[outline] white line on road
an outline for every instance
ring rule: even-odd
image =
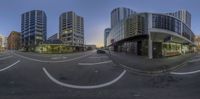
[[[111,63],[113,61],[111,60],[102,62],[94,63],[78,63],[78,65],[97,65],[102,64]]]
[[[143,71],[138,69],[132,68],[128,66],[122,64],[118,64],[123,67],[131,70],[137,72],[143,72]]]
[[[72,88],[77,89],[92,89],[105,87],[111,85],[115,83],[125,75],[126,71],[125,69],[117,78],[116,78],[109,82],[97,85],[85,86],[74,85],[65,83],[59,81],[53,77],[52,78],[51,74],[48,74],[50,73],[46,70],[47,69],[43,67],[43,70],[49,79],[55,83],[61,86]]]
[[[21,61],[19,60],[14,63],[2,69],[0,69],[0,72],[4,71],[12,67],[13,66],[14,66]]]
[[[79,59],[86,57],[90,55],[92,54],[84,55],[79,57],[73,58],[67,60],[55,61],[46,61],[32,58],[21,55],[14,53],[16,55],[23,58],[34,61],[46,63],[56,63],[67,62]]]
[[[53,57],[50,59],[54,60],[65,59],[68,57],[62,57],[58,56],[57,57]]]
[[[172,72],[169,74],[180,75],[187,75],[194,74],[200,72],[200,70],[195,70],[197,71],[185,72]]]
[[[200,59],[198,58],[196,59],[194,59],[187,62],[196,62],[200,61]]]
[[[14,56],[9,56],[1,58],[0,59],[0,60],[4,60],[12,57]]]
[[[102,56],[100,57],[88,57],[91,58],[109,58],[106,56]]]

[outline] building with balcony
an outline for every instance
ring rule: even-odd
[[[31,10],[33,11],[26,12],[21,15],[21,34],[22,44],[22,48],[27,51],[34,51],[36,46],[39,46],[37,45],[44,43],[42,42],[46,41],[47,29],[47,18],[45,12],[40,10]]]
[[[83,17],[80,16],[75,13],[76,12],[71,11],[70,12],[66,12],[61,14],[59,20],[59,37],[62,42],[68,46],[74,47],[72,48],[76,51],[80,51],[84,50],[84,21]]]

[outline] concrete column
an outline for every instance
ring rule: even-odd
[[[148,16],[148,36],[149,34],[148,43],[148,55],[149,59],[152,59],[153,57],[152,46],[152,42],[151,33],[150,29],[152,29],[152,13],[149,13]]]
[[[148,16],[148,29],[151,29],[152,27],[152,13],[149,13]]]
[[[151,34],[149,33],[148,46],[148,55],[149,59],[152,59],[153,57],[152,44]]]

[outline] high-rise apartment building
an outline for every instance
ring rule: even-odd
[[[25,50],[29,50],[33,51],[37,45],[42,44],[45,40],[46,42],[46,37],[47,33],[46,28],[47,30],[47,18],[45,12],[40,10],[31,10],[33,11],[26,12],[22,14],[21,19],[21,31],[22,35],[21,36],[22,42],[22,46]]]
[[[118,8],[116,8],[112,10],[111,15],[111,28],[112,28],[116,25],[121,21],[125,19],[132,14],[137,13],[128,8],[120,7]]]
[[[1,34],[0,35],[0,52],[4,51],[7,47],[7,37],[6,37]]]
[[[166,14],[171,15],[179,19],[183,22],[190,28],[191,28],[191,14],[186,10],[179,10],[173,13],[168,13]]]
[[[111,28],[106,28],[104,31],[104,46],[106,49],[107,45],[107,38],[111,30]]]
[[[59,31],[60,35],[59,35],[61,40],[63,40],[61,41],[69,46],[71,46],[75,48],[73,49],[79,50],[83,50],[84,44],[84,21],[83,17],[80,16],[75,13],[76,12],[71,11],[70,12],[66,12],[61,14],[59,18]]]
[[[21,41],[21,33],[20,32],[12,31],[8,37],[7,42],[8,40],[8,49],[11,50],[16,50],[20,49]]]

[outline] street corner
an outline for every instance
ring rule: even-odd
[[[115,83],[119,80],[125,75],[126,71],[125,69],[119,68],[105,55],[102,55],[94,54],[92,55],[77,61],[68,63],[68,65],[62,64],[61,63],[59,67],[51,66],[49,66],[43,67],[44,74],[54,83],[58,85],[63,86],[68,88],[79,89],[93,89],[102,88],[108,86],[109,86]]]

